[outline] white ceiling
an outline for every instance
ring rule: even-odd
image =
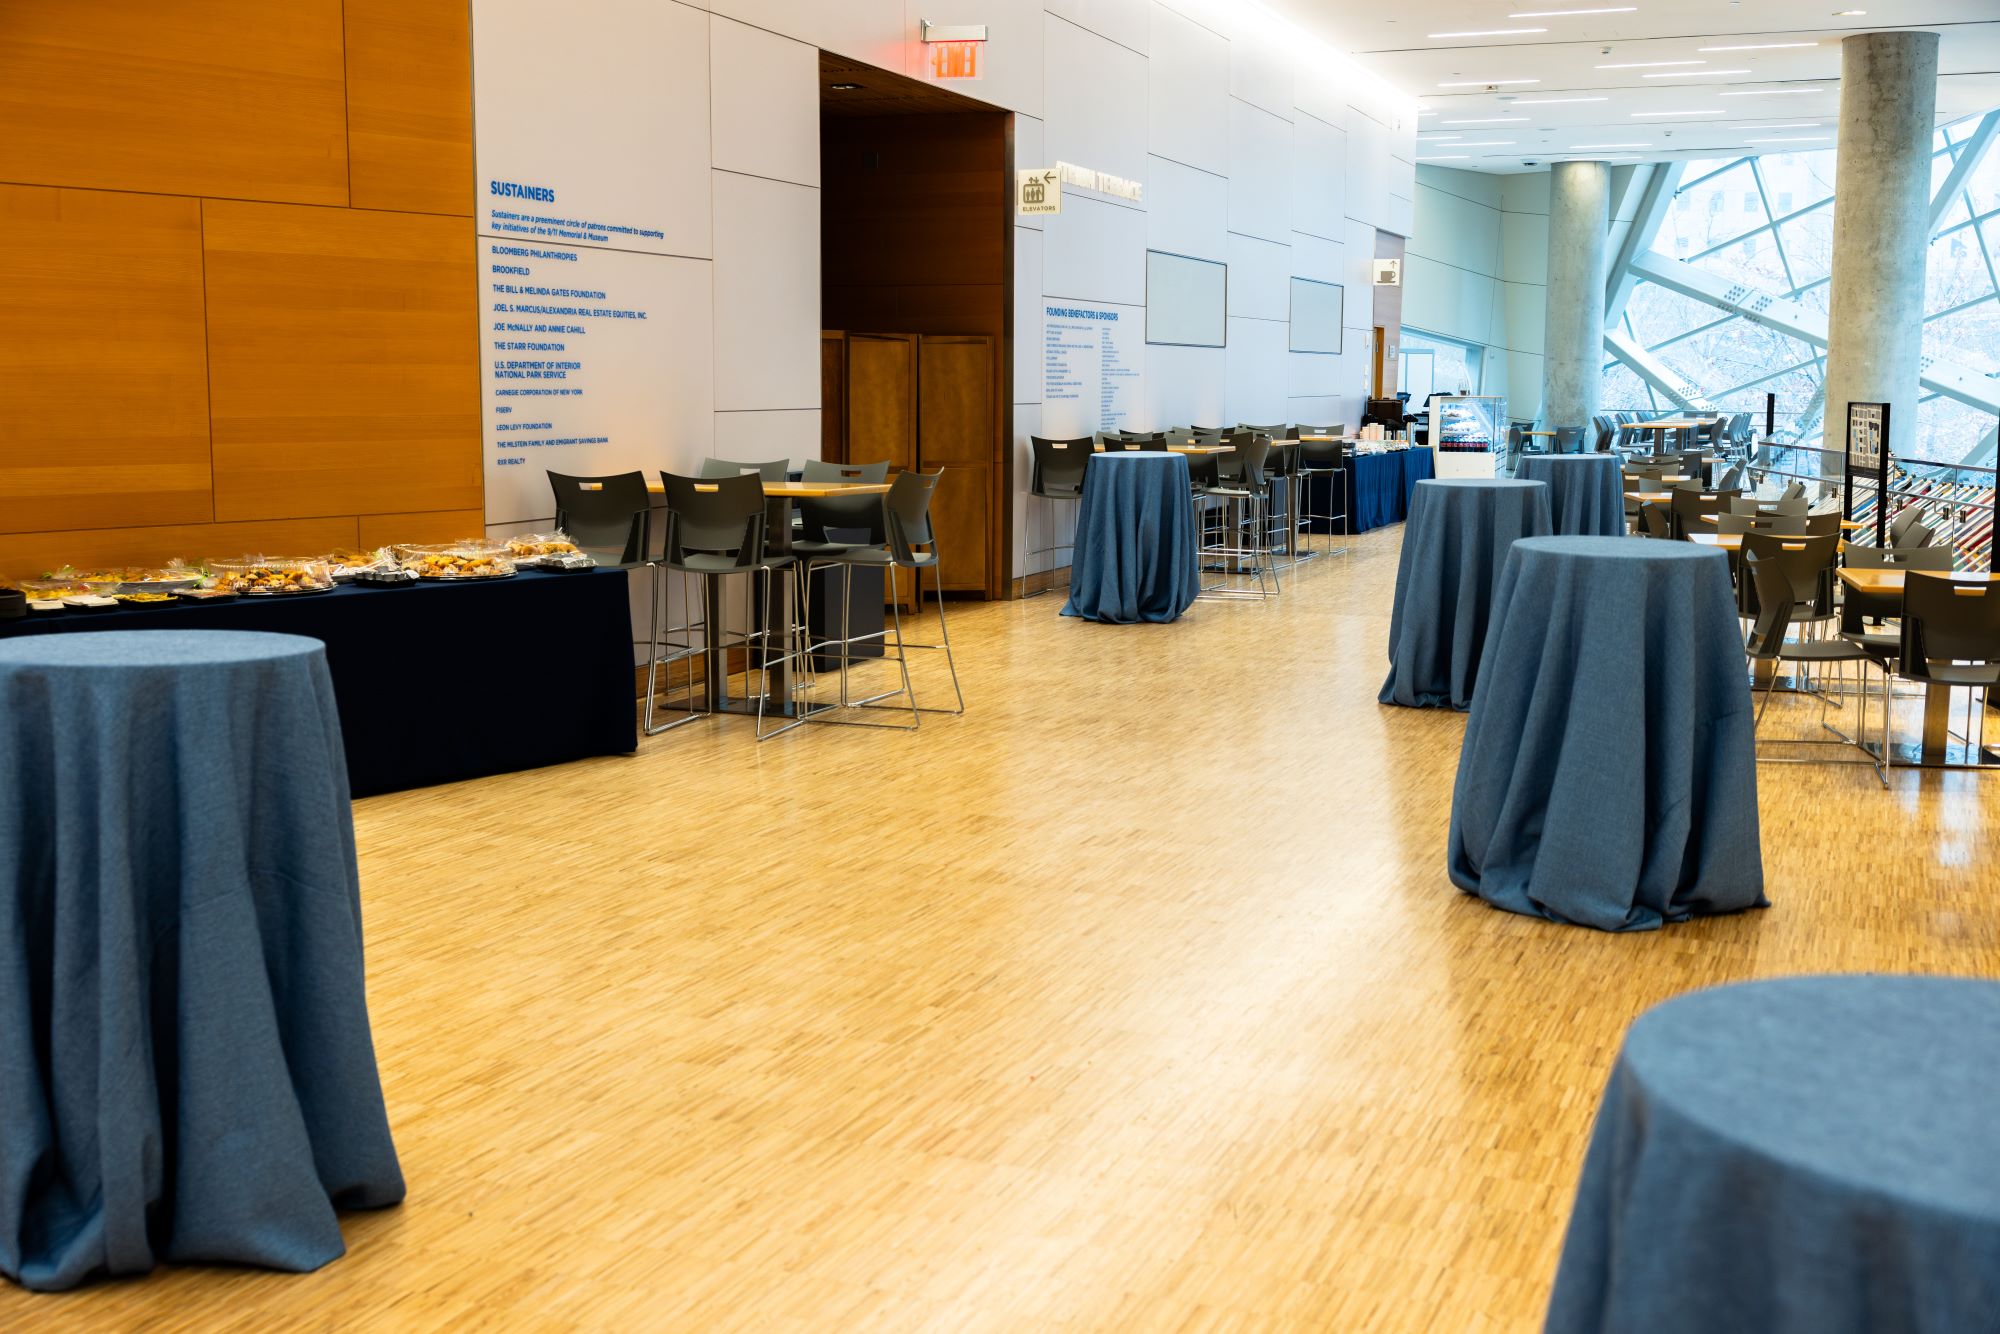
[[[2000,0],[1404,0],[1266,0],[1272,9],[1361,59],[1371,70],[1420,100],[1419,160],[1457,168],[1513,173],[1571,155],[1623,162],[1824,149],[1835,144],[1842,37],[1901,28],[1940,33],[1939,123],[2000,106]],[[1633,12],[1509,17],[1526,12],[1627,7]],[[1702,51],[1702,47],[1815,42],[1771,50]],[[1448,37],[1433,34],[1534,28],[1546,32]],[[1691,62],[1612,70],[1599,67],[1668,61]]]

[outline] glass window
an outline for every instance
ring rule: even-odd
[[[1780,191],[1777,195],[1777,210],[1780,215],[1790,214],[1793,207],[1793,196],[1791,191]]]
[[[1755,213],[1759,207],[1757,195],[1754,191],[1746,191],[1743,196],[1742,211],[1747,214]]]
[[[1824,205],[1780,225],[1779,237],[1790,265],[1793,280],[1803,288],[1827,278],[1831,272],[1833,209]]]
[[[1483,348],[1404,327],[1402,334],[1402,349],[1405,354],[1414,351],[1429,351],[1433,357],[1433,389],[1437,392],[1452,394],[1477,394],[1480,390],[1480,376]]]

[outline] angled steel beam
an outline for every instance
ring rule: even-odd
[[[1828,345],[1826,316],[1798,303],[1722,278],[1683,262],[1648,251],[1635,256],[1630,266],[1637,276],[1711,306],[1741,315],[1748,321],[1824,349]],[[1925,355],[1920,362],[1921,385],[1986,413],[2000,414],[2000,382],[1966,367]]]
[[[1712,404],[1702,393],[1700,387],[1683,379],[1664,362],[1623,332],[1607,331],[1604,338],[1605,348],[1617,359],[1629,367],[1645,382],[1680,409],[1696,411],[1712,411]]]
[[[1969,137],[1962,144],[1954,166],[1934,194],[1930,205],[1929,224],[1933,233],[1956,196],[1979,165],[1996,138],[1996,131],[2000,131],[2000,109],[1986,113]]]
[[[1670,208],[1686,163],[1674,161],[1654,165],[1633,219],[1608,267],[1604,323],[1609,330],[1620,321],[1637,280],[1631,270],[1632,260],[1649,249]]]

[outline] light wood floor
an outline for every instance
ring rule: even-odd
[[[811,729],[757,746],[744,719],[703,723],[645,743],[641,755],[363,801],[357,808],[375,1033],[410,1196],[399,1210],[348,1217],[349,1256],[313,1276],[181,1269],[56,1298],[0,1290],[0,1328],[193,1330],[1236,1329],[1511,1331],[1537,1328],[1592,1112],[1624,1027],[1642,1007],[1701,984],[1817,969],[2000,974],[1999,779],[1899,773],[1885,794],[1866,768],[1764,766],[1760,775],[1771,910],[1625,937],[1503,915],[1453,891],[1442,867],[1461,717],[1377,706],[1399,529],[1305,570],[1278,605],[1203,605],[1174,627],[1112,628],[1059,619],[1056,597],[957,610],[969,713],[906,735]]]

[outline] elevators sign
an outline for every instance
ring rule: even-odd
[[[1057,168],[1017,170],[1017,213],[1022,215],[1041,214],[1058,214],[1061,210],[1061,177]]]

